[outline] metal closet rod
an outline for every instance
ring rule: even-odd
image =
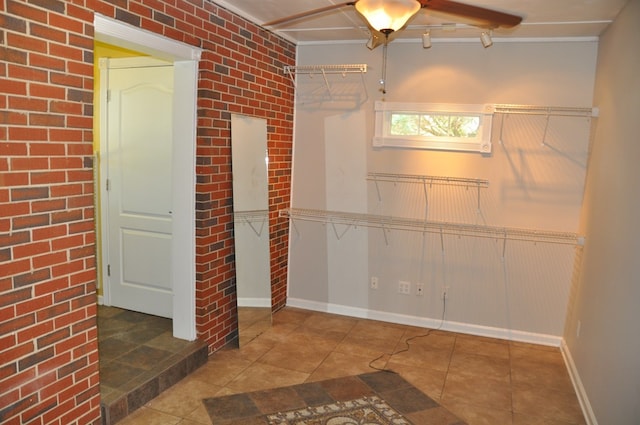
[[[284,72],[288,74],[296,73],[299,74],[317,74],[328,73],[333,74],[362,73],[367,73],[367,64],[341,64],[339,65],[308,65],[288,66],[284,66]]]
[[[495,239],[513,240],[571,245],[584,245],[584,237],[580,236],[575,233],[537,230],[479,225],[464,224],[445,222],[421,220],[387,216],[307,209],[292,209],[280,210],[279,216],[292,219],[357,227],[358,226],[377,228],[385,230],[399,230],[463,236],[479,237]]]
[[[569,107],[547,106],[524,105],[506,104],[495,104],[493,107],[495,113],[510,114],[541,115],[568,116],[571,117],[597,117],[599,113],[599,109],[595,107]]]
[[[420,175],[402,174],[382,173],[368,173],[367,180],[390,182],[425,183],[431,183],[449,185],[488,187],[489,185],[489,181],[484,179],[462,178],[456,177],[436,176]]]

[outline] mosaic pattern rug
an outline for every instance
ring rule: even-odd
[[[395,373],[383,372],[375,372],[366,374],[303,384],[280,388],[204,399],[203,403],[213,423],[217,425],[466,425],[464,422]]]
[[[269,425],[360,425],[412,425],[383,400],[376,396],[371,396],[349,401],[333,403],[315,407],[308,407],[287,412],[270,414],[265,417]]]

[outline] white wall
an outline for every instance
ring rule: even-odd
[[[640,264],[638,256],[640,249],[640,192],[637,185],[640,180],[640,148],[637,125],[640,114],[640,57],[637,47],[640,41],[640,0],[631,0],[612,25],[603,35],[600,42],[594,100],[601,110],[593,143],[593,149],[589,167],[581,226],[587,236],[581,271],[565,332],[566,350],[572,362],[583,399],[591,408],[591,424],[640,424],[640,334],[638,327],[640,320]]]
[[[551,118],[543,146],[545,117],[525,116],[494,117],[493,154],[373,148],[371,142],[374,125],[373,102],[384,99],[379,89],[382,48],[370,51],[363,45],[299,46],[298,65],[363,63],[369,66],[363,82],[359,75],[329,76],[330,95],[322,75],[298,75],[292,207],[407,217],[452,222],[571,232],[577,232],[586,170],[590,123],[586,118]],[[385,234],[380,230],[296,221],[291,236],[288,304],[405,323],[437,325],[442,315],[441,287],[449,286],[445,328],[558,345],[563,332],[576,248],[572,246],[508,241],[463,237],[395,231]],[[597,42],[529,43],[496,43],[488,50],[478,43],[436,43],[427,51],[416,43],[390,43],[385,101],[406,102],[482,104],[487,103],[590,107],[592,102]],[[480,213],[475,189],[429,186],[426,206],[423,186],[386,183],[380,185],[381,200],[374,184],[365,180],[368,172],[479,178],[490,180],[489,189],[482,189]],[[398,280],[425,285],[424,296],[397,294]],[[369,290],[370,276],[379,277],[379,289]],[[504,143],[498,143],[501,124]]]

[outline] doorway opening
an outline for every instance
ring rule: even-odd
[[[132,90],[127,93],[153,97],[150,107],[169,102],[168,114],[154,139],[166,135],[168,140],[159,156],[155,145],[136,145],[138,157],[130,158],[116,168],[110,168],[109,161],[117,162],[112,149],[107,149],[107,129],[112,121],[107,115],[111,106],[107,104],[108,72],[96,72],[95,90],[96,152],[94,164],[96,170],[98,271],[99,288],[98,329],[103,424],[114,424],[207,361],[208,348],[205,342],[196,340],[195,306],[195,153],[197,78],[201,50],[96,14],[94,20],[96,43],[109,46],[110,51],[128,51],[127,56],[144,56],[172,68],[166,89],[158,86],[145,93]],[[148,190],[153,199],[140,202],[136,193],[125,195],[123,222],[113,222],[114,215],[109,211],[108,190],[120,183],[112,180],[114,169],[119,171],[116,180],[124,176],[129,182],[147,178],[138,189],[143,192],[145,185],[156,185],[163,190]],[[151,310],[130,303],[134,297],[129,292],[117,299],[111,278],[115,273],[126,278],[129,289],[138,290],[142,282],[155,282],[149,287],[156,292],[167,295],[162,302],[150,301]],[[135,227],[129,220],[142,211],[150,221],[150,227]],[[115,225],[120,229],[116,239],[109,237]],[[131,116],[137,112],[120,110],[119,115]],[[119,195],[118,208],[123,212],[123,197]],[[147,292],[143,292],[138,301],[148,301]],[[156,172],[158,168],[176,170],[163,173]],[[152,148],[155,155],[145,155]],[[163,304],[162,309],[154,310],[158,304]],[[148,172],[139,173],[145,167]]]

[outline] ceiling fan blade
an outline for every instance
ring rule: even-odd
[[[320,8],[315,9],[281,18],[262,24],[265,26],[271,26],[289,22],[308,17],[325,12],[340,8],[346,6],[352,6],[357,2],[355,1],[340,3]]]
[[[496,28],[500,27],[509,28],[516,26],[522,21],[522,17],[515,15],[494,10],[448,0],[418,0],[423,8],[430,10],[446,13],[486,23],[487,24],[478,26],[486,26],[490,28]]]

